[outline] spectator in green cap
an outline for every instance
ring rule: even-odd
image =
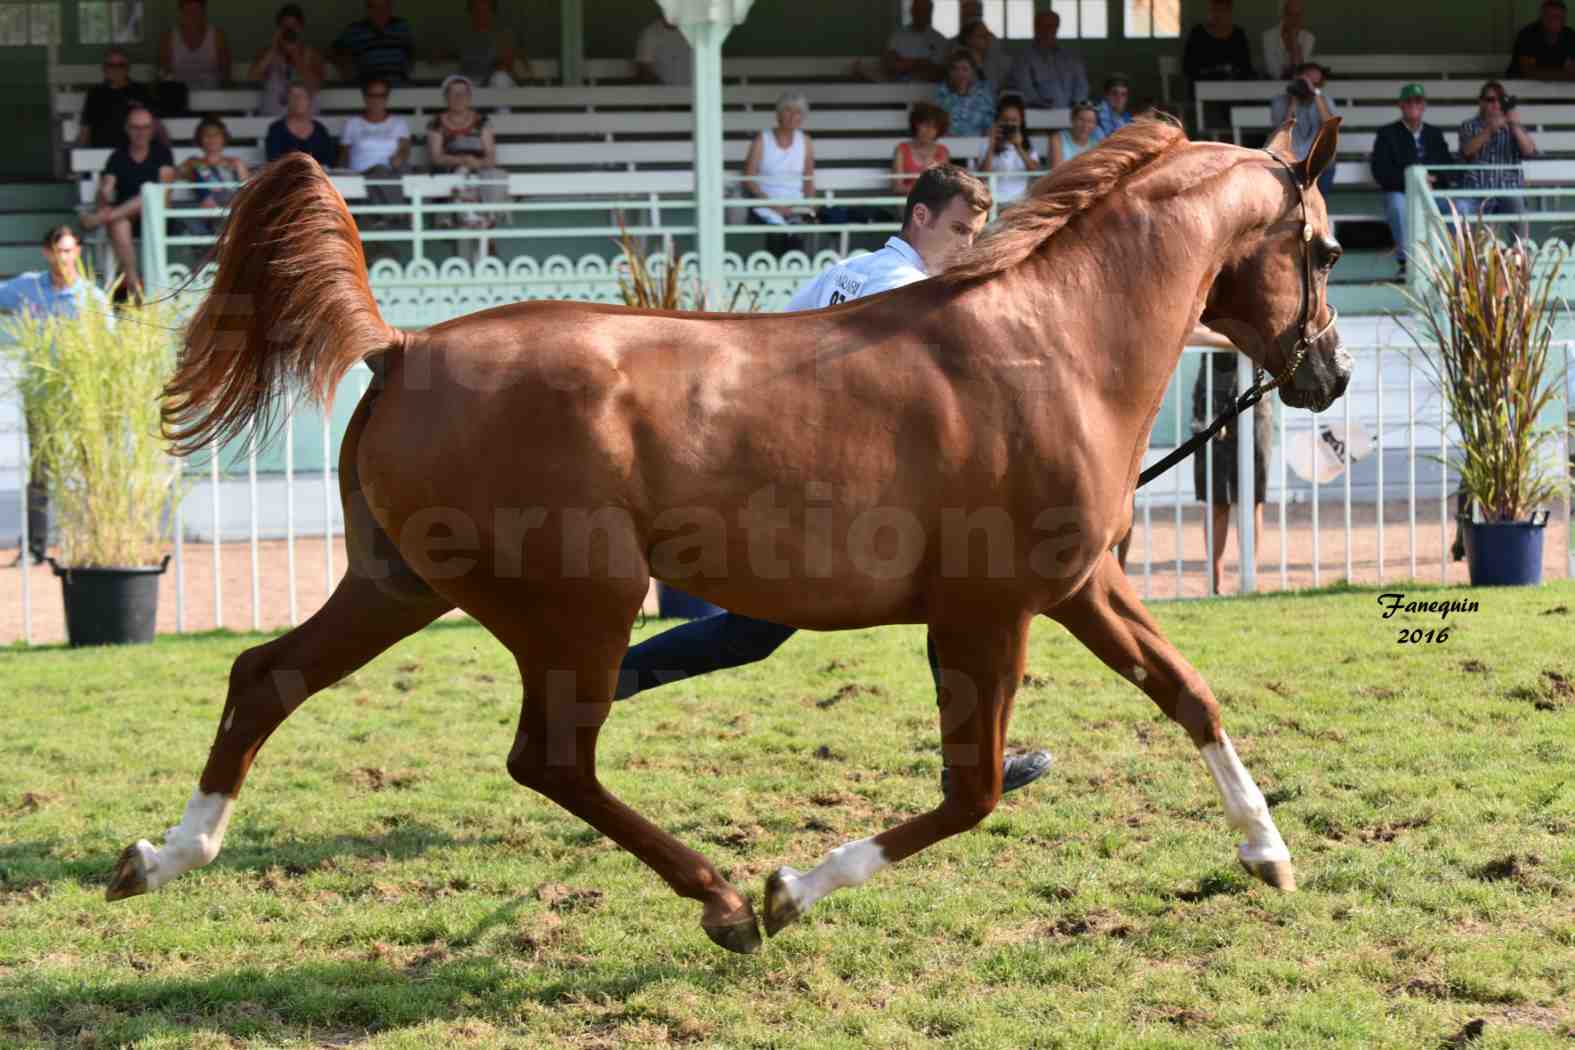
[[[1376,137],[1370,160],[1372,173],[1384,197],[1386,216],[1395,241],[1400,278],[1404,279],[1406,266],[1406,243],[1405,170],[1416,163],[1431,166],[1452,164],[1452,156],[1440,129],[1423,121],[1427,101],[1422,84],[1412,83],[1403,86],[1399,94],[1400,119],[1380,129]],[[1429,185],[1439,186],[1441,180],[1437,174],[1428,174]]]

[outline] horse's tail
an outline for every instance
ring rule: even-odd
[[[212,288],[188,327],[175,373],[163,390],[162,431],[176,454],[187,454],[213,442],[234,439],[252,423],[260,440],[272,431],[277,400],[292,389],[307,391],[319,405],[327,405],[344,373],[369,355],[403,346],[404,336],[384,321],[371,294],[359,232],[341,195],[314,159],[294,152],[264,167],[238,191],[215,250],[218,270]]]

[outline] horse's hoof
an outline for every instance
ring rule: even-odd
[[[793,898],[786,883],[786,877],[798,874],[792,869],[784,867],[778,869],[767,878],[765,889],[765,931],[768,936],[774,936],[787,926],[799,919],[802,913]]]
[[[1249,861],[1244,858],[1238,858],[1244,869],[1250,874],[1267,884],[1283,892],[1294,892],[1297,888],[1293,866],[1290,861]]]
[[[756,917],[752,911],[746,919],[735,923],[719,925],[702,924],[704,930],[713,943],[730,951],[741,954],[753,954],[760,948],[762,941]]]
[[[117,862],[109,884],[106,890],[106,900],[113,901],[147,893],[149,889],[145,862],[137,844],[133,844],[124,849]]]

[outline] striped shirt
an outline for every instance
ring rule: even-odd
[[[1462,159],[1463,163],[1483,165],[1505,165],[1497,170],[1473,170],[1463,173],[1462,187],[1476,189],[1501,188],[1524,188],[1524,177],[1521,165],[1523,155],[1511,129],[1508,124],[1490,137],[1481,150],[1470,160]],[[1483,131],[1485,124],[1479,116],[1461,123],[1459,137],[1462,146]]]
[[[407,79],[413,46],[413,32],[409,23],[401,18],[393,17],[381,30],[369,20],[359,20],[349,25],[332,44],[333,50],[349,54],[355,63],[357,78],[363,81],[370,77],[377,76],[390,78],[397,82]]]

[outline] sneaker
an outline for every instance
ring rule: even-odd
[[[1006,756],[1003,761],[1003,795],[1027,786],[1044,775],[1053,766],[1053,757],[1045,749],[1023,754]],[[943,794],[950,794],[950,769],[943,767],[941,774],[941,786]]]

